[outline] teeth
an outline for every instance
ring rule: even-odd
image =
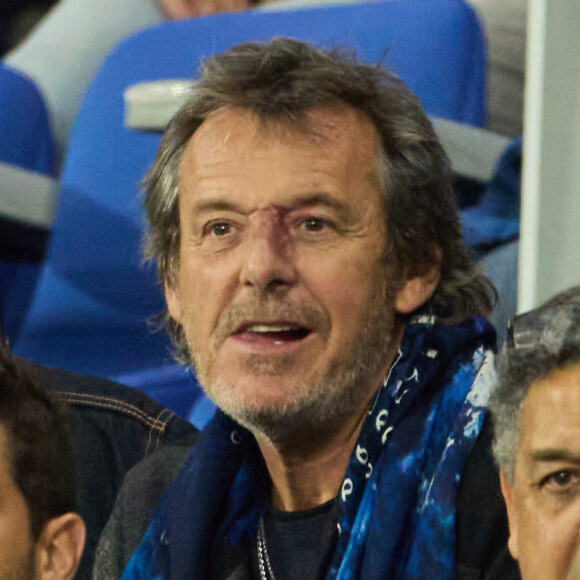
[[[261,333],[278,332],[282,332],[291,331],[295,329],[295,327],[288,325],[268,325],[257,324],[247,327],[249,332]]]

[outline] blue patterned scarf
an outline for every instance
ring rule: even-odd
[[[393,580],[452,579],[454,575],[455,500],[458,484],[466,460],[480,431],[494,374],[491,349],[495,339],[494,332],[484,319],[477,317],[460,325],[444,325],[423,316],[408,323],[399,351],[363,425],[339,492],[340,510],[338,543],[327,576],[327,580]],[[202,433],[176,480],[166,491],[143,539],[128,565],[121,579],[182,580],[211,577],[216,548],[225,541],[237,546],[243,539],[255,536],[259,519],[266,507],[270,485],[266,469],[253,436],[219,411]]]

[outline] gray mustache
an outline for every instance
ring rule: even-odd
[[[292,323],[298,326],[307,328],[325,336],[329,335],[331,323],[328,312],[320,306],[315,306],[301,302],[299,303],[285,299],[267,298],[255,298],[247,299],[242,303],[232,304],[225,309],[220,316],[215,334],[219,342],[223,341],[244,323],[253,322],[275,321]]]

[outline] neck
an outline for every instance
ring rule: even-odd
[[[324,434],[310,432],[302,434],[293,433],[292,444],[287,447],[279,444],[275,445],[258,435],[256,438],[272,480],[272,504],[275,508],[286,511],[292,511],[309,509],[328,501],[337,495],[353,449],[369,406],[365,405],[364,410],[346,424],[343,420],[341,427]]]

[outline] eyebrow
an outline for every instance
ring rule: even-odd
[[[544,449],[538,449],[531,452],[531,460],[548,462],[567,461],[576,464],[580,464],[580,454],[576,454],[565,448],[548,448]]]
[[[199,212],[210,211],[222,211],[224,210],[237,212],[239,213],[243,213],[240,205],[229,201],[216,199],[218,200],[202,200],[195,203],[192,209],[192,213],[195,214]]]
[[[312,193],[314,194],[309,194],[297,196],[290,205],[291,209],[297,209],[305,207],[309,207],[319,205],[327,206],[339,212],[344,212],[348,209],[346,204],[325,193]]]
[[[286,207],[291,210],[320,205],[327,206],[339,212],[345,212],[347,208],[346,204],[325,193],[315,193],[297,196],[288,204],[273,204],[282,207]],[[218,199],[210,199],[208,200],[201,200],[195,203],[192,209],[193,213],[212,211],[232,211],[238,213],[245,214],[246,212],[240,204],[231,201]]]

